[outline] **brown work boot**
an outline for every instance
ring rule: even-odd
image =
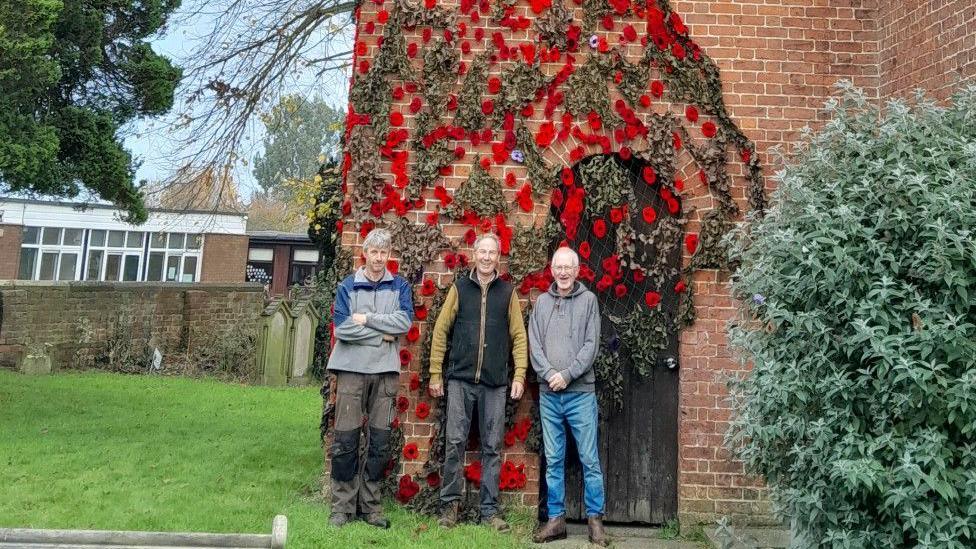
[[[384,529],[388,529],[390,526],[389,520],[386,518],[382,512],[375,512],[368,514],[365,518],[365,522],[370,525],[380,528]]]
[[[488,525],[495,530],[499,532],[506,532],[510,530],[509,524],[497,514],[482,518],[481,522]]]
[[[551,518],[534,533],[532,538],[534,543],[545,543],[557,540],[566,539],[567,535],[565,517],[560,515],[559,517]]]
[[[349,515],[345,513],[332,512],[330,516],[329,523],[331,526],[339,528],[343,526],[349,522]]]
[[[596,515],[588,518],[588,523],[589,541],[594,544],[604,547],[608,546],[609,542],[603,524],[601,515]]]
[[[440,526],[447,528],[453,528],[458,522],[460,503],[459,501],[454,501],[446,504],[443,507],[439,521]]]

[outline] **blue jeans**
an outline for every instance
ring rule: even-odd
[[[546,460],[547,506],[549,519],[565,515],[565,458],[567,441],[564,421],[568,423],[578,448],[579,458],[583,468],[584,490],[584,500],[588,517],[603,514],[605,501],[604,482],[598,451],[598,411],[596,395],[592,392],[554,392],[542,391],[540,395],[540,411]]]

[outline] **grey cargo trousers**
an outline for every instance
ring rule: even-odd
[[[381,496],[381,484],[390,456],[391,425],[399,382],[399,373],[363,374],[341,371],[336,373],[337,395],[335,409],[335,436],[331,451],[332,512],[354,515],[358,512],[365,515],[382,511]],[[360,441],[365,416],[368,416],[367,446],[365,460],[360,459]]]

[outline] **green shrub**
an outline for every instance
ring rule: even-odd
[[[741,264],[731,284],[742,314],[730,326],[730,342],[744,361],[753,363],[752,375],[731,384],[737,413],[727,439],[752,472],[765,477],[779,511],[791,520],[800,545],[838,547],[976,547],[976,233],[976,87],[961,92],[943,109],[919,96],[913,106],[891,101],[880,111],[848,83],[827,105],[831,119],[817,135],[806,134],[788,166],[780,172],[772,209],[732,239],[732,256]]]

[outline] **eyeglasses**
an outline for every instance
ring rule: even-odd
[[[562,265],[560,266],[553,266],[551,270],[554,272],[571,272],[578,267],[576,266],[568,266]]]

